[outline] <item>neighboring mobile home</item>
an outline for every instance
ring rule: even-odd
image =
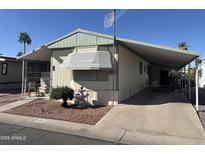
[[[13,57],[2,55],[0,55],[0,92],[12,92],[19,93],[21,92],[22,84],[22,61],[16,58],[17,57]],[[27,81],[34,82],[40,85],[40,78],[43,71],[45,75],[50,69],[50,63],[42,61],[29,61],[25,64],[27,64]]]
[[[31,60],[40,61],[44,61],[50,64],[50,86],[54,87],[66,85],[71,87],[77,91],[80,86],[84,86],[88,91],[89,95],[88,100],[91,101],[96,100],[100,103],[105,104],[116,104],[132,96],[150,85],[151,81],[158,81],[163,83],[171,69],[175,69],[177,70],[189,63],[199,56],[197,53],[189,52],[178,49],[165,47],[157,45],[131,40],[128,39],[116,38],[115,47],[116,51],[113,51],[113,37],[111,36],[79,29],[45,45],[37,49],[31,53],[25,54],[19,58],[29,61]]]
[[[14,57],[4,56],[5,55],[0,55],[0,92],[20,92],[21,88],[21,84],[22,80],[21,75],[22,77],[22,62]]]

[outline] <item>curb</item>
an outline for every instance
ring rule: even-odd
[[[159,134],[155,134],[147,132],[133,131],[115,128],[107,127],[92,125],[80,124],[76,123],[57,120],[39,118],[16,115],[15,115],[4,113],[0,113],[0,122],[5,123],[12,124],[20,126],[35,128],[61,133],[69,134],[86,137],[90,138],[97,139],[114,142],[114,143],[119,144],[166,144],[164,145],[172,144],[176,145],[177,144],[205,144],[205,139],[201,138],[191,138],[185,137],[171,136]]]
[[[26,98],[26,99],[11,103],[0,107],[0,122],[10,124],[26,127],[30,127],[33,128],[46,130],[60,133],[71,134],[79,136],[82,136],[90,138],[104,140],[113,142],[117,144],[167,144],[165,145],[172,144],[205,144],[205,138],[195,138],[178,136],[174,136],[151,132],[145,132],[137,130],[129,130],[111,127],[107,127],[99,124],[102,119],[95,125],[92,125],[75,123],[66,121],[49,119],[19,115],[6,113],[1,112],[32,101],[39,98]]]

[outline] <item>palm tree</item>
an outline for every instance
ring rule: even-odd
[[[18,42],[19,41],[21,43],[23,43],[24,47],[24,55],[26,52],[26,44],[30,45],[32,41],[29,35],[30,34],[28,34],[25,32],[21,32],[19,36]]]
[[[26,80],[27,76],[27,61],[25,66],[25,62],[23,59],[22,64],[22,95],[25,91],[26,93],[27,83],[27,78]],[[19,36],[18,41],[21,43],[23,43],[24,49],[24,55],[26,52],[26,44],[29,44],[27,45],[31,44],[32,41],[29,35],[30,34],[28,34],[25,32],[21,32]]]
[[[184,50],[188,50],[189,45],[185,42],[181,42],[177,44],[177,47],[180,49]]]
[[[24,54],[20,51],[21,52],[18,52],[16,56],[19,57],[23,55]]]
[[[189,45],[185,42],[181,41],[183,42],[178,43],[177,46],[179,49],[188,51],[188,49]],[[191,68],[190,64],[188,64],[188,75],[190,72],[190,68]],[[185,72],[185,68],[184,66],[184,70]]]

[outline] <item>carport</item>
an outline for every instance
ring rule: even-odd
[[[156,135],[161,136],[166,136],[193,138],[204,138],[205,135],[203,127],[199,119],[196,111],[198,109],[198,74],[197,61],[196,63],[196,77],[195,75],[196,83],[196,110],[194,109],[192,105],[184,94],[177,91],[170,92],[158,91],[153,91],[149,88],[145,89],[121,103],[121,105],[116,106],[107,114],[104,117],[97,125],[100,126],[117,128],[127,130],[134,132],[140,132],[146,134]],[[138,55],[152,64],[163,66],[175,70],[179,70],[192,61],[197,59],[199,55],[193,52],[170,48],[160,46],[141,42],[124,39],[118,39],[119,43]],[[191,95],[191,87],[189,83],[189,95]],[[138,138],[137,135],[132,138]]]
[[[136,41],[125,39],[118,38],[117,41],[122,45],[129,49],[131,51],[135,53],[139,56],[151,63],[151,64],[160,66],[165,67],[170,70],[179,70],[194,60],[195,60],[196,70],[195,80],[196,84],[196,110],[198,110],[198,68],[197,59],[199,56],[196,52],[181,50],[182,49],[171,48],[153,44]],[[185,72],[181,72],[181,77],[185,78],[190,82],[188,82],[189,100],[191,96],[191,82],[186,75]],[[185,85],[181,85],[182,88]],[[183,84],[183,82],[180,83]]]

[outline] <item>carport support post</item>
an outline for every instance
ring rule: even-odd
[[[182,72],[180,72],[180,88],[181,92],[183,92],[182,89]]]
[[[25,61],[23,59],[22,64],[22,85],[21,94],[23,97],[24,93],[24,65]]]
[[[188,80],[189,84],[188,82],[189,90],[189,100],[191,100],[191,80],[189,76]]]
[[[25,73],[24,80],[24,93],[28,92],[27,91],[27,64],[28,64],[26,60],[25,59],[25,64],[24,69]]]
[[[198,111],[199,110],[198,105],[199,96],[198,93],[198,59],[195,59],[196,72],[195,73],[195,91],[196,95],[195,93],[196,97],[196,110]]]
[[[182,81],[181,87],[182,85],[182,92],[184,92],[184,80],[182,76],[181,83]]]

